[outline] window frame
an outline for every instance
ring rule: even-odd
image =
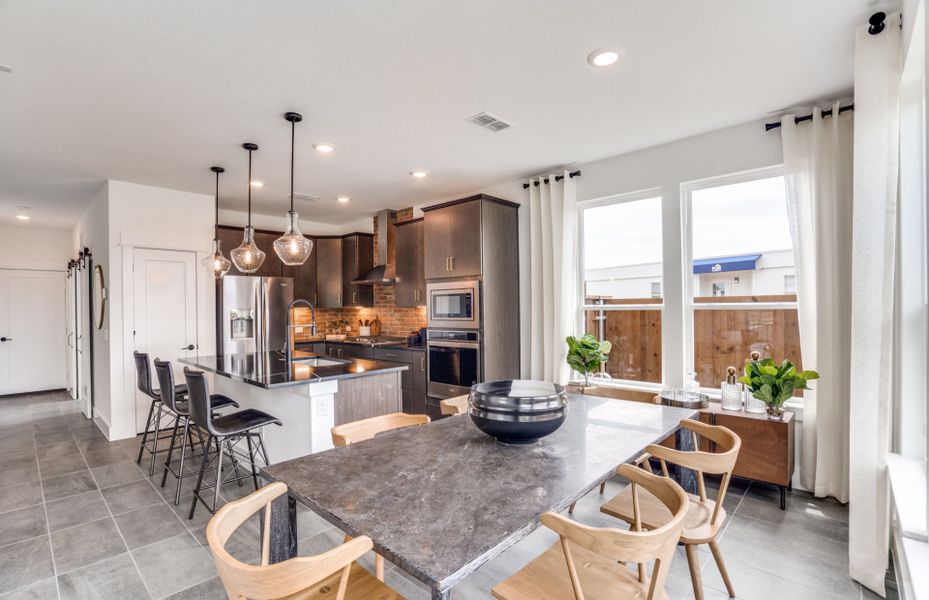
[[[694,302],[694,280],[692,271],[693,257],[693,196],[694,192],[710,188],[720,187],[776,177],[784,177],[785,173],[783,163],[771,166],[715,176],[680,183],[682,205],[681,214],[681,236],[682,269],[679,275],[682,279],[684,320],[683,335],[683,371],[681,375],[686,381],[686,373],[695,368],[694,310],[782,310],[798,309],[797,301],[738,303],[716,302]],[[717,388],[701,388],[702,392],[719,395]]]
[[[582,334],[585,329],[585,316],[588,310],[609,311],[654,310],[661,311],[662,324],[665,320],[667,304],[664,297],[664,282],[668,275],[665,264],[664,216],[664,189],[659,186],[636,191],[606,196],[577,202],[578,260],[577,289],[577,299],[578,309],[575,326],[575,333]],[[584,213],[586,209],[658,198],[660,203],[662,224],[660,229],[662,253],[662,303],[608,305],[586,304],[585,283]],[[660,390],[663,383],[646,382],[622,379],[613,379],[609,381],[597,381],[597,385],[610,385],[629,389]],[[666,360],[664,344],[662,342],[662,356],[661,365],[662,381],[666,378]]]

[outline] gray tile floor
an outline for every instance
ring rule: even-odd
[[[173,505],[173,478],[161,489],[160,468],[152,478],[134,462],[137,440],[109,443],[62,392],[0,397],[0,599],[96,599],[225,598],[205,542],[204,530],[209,514],[200,506],[192,522],[186,519],[193,482],[187,479],[179,507]],[[877,598],[847,577],[847,507],[798,492],[789,496],[787,511],[777,509],[776,489],[735,481],[725,503],[730,516],[720,544],[740,600],[794,599],[852,599]],[[453,598],[488,598],[490,588],[516,571],[558,539],[543,527],[472,575],[453,590]],[[342,542],[342,534],[308,511],[301,511],[299,519],[300,554],[315,554]],[[598,511],[600,503],[623,487],[621,481],[610,481],[604,498],[594,491],[578,503],[574,518],[594,526],[618,525]],[[671,598],[693,598],[685,556],[679,549],[671,568],[668,589]],[[250,522],[230,539],[230,550],[242,560],[257,560],[258,529]],[[397,591],[412,599],[430,598],[426,588],[389,564],[386,579]],[[728,597],[711,557],[704,547],[702,570],[707,600],[721,600]],[[227,501],[252,491],[232,484],[221,491]],[[363,562],[373,571],[373,559]]]

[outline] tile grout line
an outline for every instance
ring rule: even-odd
[[[147,585],[136,560],[129,547],[121,530],[118,525],[110,507],[108,503],[100,490],[97,480],[87,462],[82,449],[78,445],[78,450],[87,467],[95,486],[100,493],[110,519],[111,519],[123,543],[127,553],[135,568],[143,587],[150,598],[154,598]]]
[[[56,595],[59,600],[61,599],[60,585],[58,579],[58,570],[54,554],[54,549],[51,538],[50,521],[49,523],[47,504],[45,497],[44,484],[42,483],[41,470],[41,466],[38,459],[37,450],[38,446],[36,445],[35,438],[33,438],[33,447],[35,451],[35,459],[37,471],[39,478],[39,484],[42,496],[42,503],[46,524],[47,540],[51,557],[56,590]]]

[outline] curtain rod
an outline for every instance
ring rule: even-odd
[[[581,171],[577,170],[569,173],[569,177],[573,178],[581,175]],[[555,177],[555,181],[560,181],[564,179],[564,175],[559,175]],[[523,183],[523,189],[527,189],[530,187],[530,183]],[[537,187],[539,186],[539,179],[532,183]],[[545,184],[549,184],[549,179],[547,178],[542,180]]]
[[[811,121],[814,115],[810,114],[794,118],[796,124],[806,121]],[[765,131],[769,131],[781,127],[781,122],[777,122],[773,123],[765,123]],[[850,104],[839,108],[838,112],[841,113],[854,110],[854,104]],[[831,108],[826,110],[822,111],[821,116],[826,117],[831,116],[833,112]]]

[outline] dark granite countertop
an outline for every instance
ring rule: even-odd
[[[179,359],[179,362],[195,368],[264,388],[276,388],[332,380],[346,379],[409,369],[407,365],[390,362],[357,358],[336,358],[296,349],[292,363],[288,365],[283,356],[275,352],[236,354],[220,356],[197,356],[187,359]],[[314,365],[314,358],[327,364]]]
[[[478,430],[464,414],[425,425],[387,433],[368,441],[334,449],[273,465],[264,470],[264,478],[285,483],[293,497],[348,534],[370,536],[378,552],[433,588],[434,592],[443,592],[535,529],[544,511],[562,511],[611,475],[617,465],[635,459],[648,444],[659,442],[677,429],[680,421],[696,414],[695,410],[570,394],[566,422],[557,432],[533,444],[522,446],[503,445]]]

